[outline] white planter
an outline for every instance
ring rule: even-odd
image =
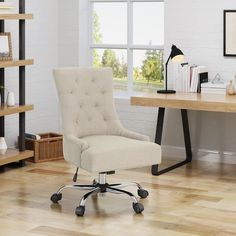
[[[7,106],[15,106],[15,97],[13,92],[8,92],[7,97],[7,98],[6,102]]]
[[[6,153],[7,149],[7,145],[4,137],[0,137],[0,155],[4,155]]]

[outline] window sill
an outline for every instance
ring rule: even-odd
[[[147,94],[151,94],[149,95],[156,94],[156,92],[148,92],[150,93],[146,92],[134,92],[131,94],[121,94],[114,92],[114,96],[113,94],[114,99],[118,99],[123,100],[121,99],[127,100],[131,100],[129,99],[133,96],[140,96],[144,94],[144,93]]]
[[[115,102],[120,101],[122,101],[126,103],[130,101],[130,97],[132,97],[127,95],[128,96],[123,96],[115,95],[113,96],[115,101]]]

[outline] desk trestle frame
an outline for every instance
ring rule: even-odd
[[[158,170],[159,166],[160,165],[153,165],[152,168],[152,174],[158,176],[182,166],[192,161],[192,154],[191,143],[188,118],[187,110],[185,109],[181,109],[182,122],[184,138],[185,146],[186,157],[184,161],[180,162],[169,167],[165,168],[161,170]],[[165,112],[165,108],[161,107],[160,106],[158,113],[157,123],[156,130],[155,143],[161,145],[163,129]]]

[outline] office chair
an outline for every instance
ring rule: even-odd
[[[85,204],[88,197],[102,193],[120,193],[128,195],[132,200],[133,204],[133,208],[136,213],[140,213],[144,210],[143,206],[132,193],[125,190],[122,188],[133,185],[137,187],[137,194],[142,198],[148,197],[148,191],[144,190],[138,183],[114,184],[108,184],[106,178],[107,174],[112,174],[119,170],[143,167],[161,163],[161,150],[160,146],[149,141],[149,137],[130,131],[124,128],[118,118],[113,99],[113,81],[112,70],[109,68],[62,68],[54,70],[54,74],[62,117],[64,158],[68,161],[76,166],[77,170],[74,177],[76,183],[78,167],[89,172],[94,172],[98,173],[98,180],[94,180],[92,184],[84,185],[75,184],[63,186],[55,193],[51,197],[52,203],[58,203],[62,198],[62,191],[67,188],[90,190],[82,198],[79,205],[75,210],[75,214],[79,216],[83,216],[85,212]]]

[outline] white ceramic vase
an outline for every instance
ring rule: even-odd
[[[6,102],[7,106],[15,106],[15,97],[13,92],[8,92],[7,97],[7,98]]]
[[[0,137],[0,155],[4,155],[6,153],[7,149],[7,145],[4,137]]]

